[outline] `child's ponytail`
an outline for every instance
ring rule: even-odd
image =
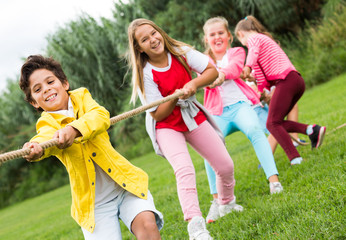
[[[263,34],[269,37],[274,40],[273,36],[269,33],[263,25],[253,16],[249,15],[237,23],[239,24],[236,25],[235,32],[236,36],[238,32],[241,31],[255,31],[259,33]]]

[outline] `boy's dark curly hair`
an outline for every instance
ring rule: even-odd
[[[25,100],[30,103],[34,101],[33,100],[31,94],[30,83],[29,79],[31,75],[35,70],[42,69],[46,69],[52,72],[62,83],[66,83],[67,82],[67,78],[61,67],[60,63],[50,57],[44,57],[41,55],[30,55],[26,60],[21,69],[21,73],[19,85],[22,90],[25,94]]]

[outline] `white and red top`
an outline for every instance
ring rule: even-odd
[[[149,63],[146,64],[143,71],[144,90],[147,104],[163,98],[174,93],[176,89],[181,89],[185,84],[191,80],[191,77],[184,67],[178,60],[177,58],[169,53],[167,53],[168,59],[168,67],[160,68],[154,66]],[[184,131],[189,131],[182,117],[181,111],[179,106],[176,106],[169,116],[163,120],[156,123],[156,128],[168,128],[183,132]],[[196,50],[190,49],[186,54],[186,61],[191,70],[201,74],[206,68],[208,64],[208,57]],[[194,119],[198,125],[205,121],[206,117],[200,110],[194,118]],[[152,112],[156,110],[157,106],[148,110],[148,112]]]
[[[267,36],[260,33],[249,36],[247,43],[248,45],[248,54],[245,66],[249,66],[255,73],[255,77],[257,82],[258,90],[262,93],[264,88],[270,89],[273,84],[271,81],[282,79],[285,79],[289,72],[296,70],[286,54],[274,40]]]

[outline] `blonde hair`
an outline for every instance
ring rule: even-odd
[[[235,28],[235,35],[238,36],[238,32],[241,31],[255,31],[259,33],[261,33],[269,37],[275,41],[275,40],[273,37],[261,23],[253,16],[250,15],[239,21]]]
[[[231,38],[230,41],[229,46],[233,41],[233,37],[229,29],[228,21],[223,17],[219,16],[218,17],[214,17],[207,20],[204,25],[203,27],[204,35],[203,40],[205,48],[206,49],[204,53],[208,55],[216,62],[216,59],[211,49],[209,44],[205,41],[207,35],[208,27],[213,24],[216,23],[222,23],[224,26],[225,30],[229,33]]]
[[[169,52],[177,58],[179,62],[183,65],[187,72],[191,75],[191,71],[189,67],[183,57],[187,50],[183,51],[180,47],[186,46],[191,47],[191,46],[182,42],[176,40],[168,36],[168,34],[153,22],[147,19],[139,18],[141,19],[136,19],[131,22],[128,28],[128,32],[129,50],[127,55],[129,67],[132,68],[132,94],[130,102],[135,103],[138,94],[137,89],[139,88],[144,97],[145,97],[143,77],[143,69],[149,60],[148,55],[144,52],[140,52],[140,48],[136,38],[135,37],[135,33],[138,27],[146,24],[151,26],[160,33],[164,41],[164,47],[166,52]]]

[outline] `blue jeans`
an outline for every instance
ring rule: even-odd
[[[225,137],[237,131],[243,132],[251,142],[253,146],[257,156],[265,173],[267,178],[273,175],[278,175],[278,173],[272,152],[268,141],[260,125],[258,117],[256,113],[248,103],[243,102],[239,102],[234,104],[224,107],[222,115],[218,116],[214,115],[213,117],[224,136]],[[209,183],[211,194],[217,194],[216,185],[216,181],[215,172],[205,159],[205,165]]]
[[[264,107],[262,107],[258,105],[253,108],[255,112],[256,112],[259,119],[259,121],[260,125],[265,133],[269,135],[270,133],[266,127],[266,123],[267,121],[269,108],[267,104],[265,104]]]

